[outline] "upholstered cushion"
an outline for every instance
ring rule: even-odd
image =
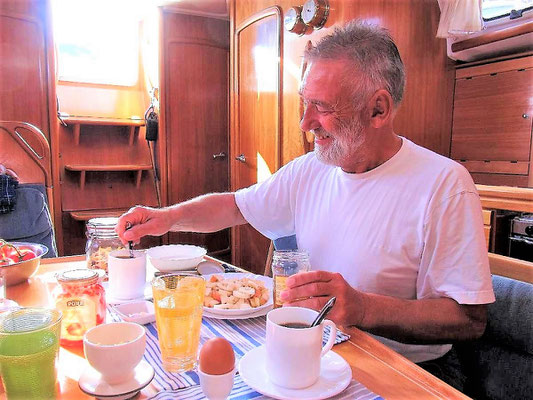
[[[6,214],[0,214],[0,237],[8,241],[23,241],[43,244],[48,247],[49,251],[45,257],[53,257],[57,256],[54,234],[50,214],[45,195],[45,189],[43,185],[21,184],[17,189],[17,202],[14,210]]]
[[[504,400],[530,398],[533,388],[533,285],[523,282],[495,275],[493,280],[496,302],[489,305],[487,327],[483,335],[480,339],[470,342],[458,344],[454,346],[458,353],[465,373],[468,377],[464,392],[473,398],[506,399]]]

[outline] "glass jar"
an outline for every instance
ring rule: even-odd
[[[286,250],[276,250],[273,254],[271,267],[273,276],[274,286],[274,308],[281,307],[283,303],[281,300],[280,295],[281,291],[285,290],[286,286],[286,281],[288,277],[299,272],[310,271],[310,262],[308,253],[304,251]]]
[[[63,314],[63,318],[61,326],[61,345],[70,345],[82,343],[83,336],[87,330],[97,325],[101,324],[105,321],[106,309],[105,290],[100,284],[100,275],[97,270],[81,269],[75,269],[62,272],[56,277],[59,284],[53,291],[56,309],[60,310]]]
[[[123,249],[124,247],[114,229],[118,221],[118,217],[100,217],[90,219],[87,223],[87,234],[86,255],[88,268],[93,269],[101,269],[107,272],[108,260],[108,254],[112,251],[118,249]]]

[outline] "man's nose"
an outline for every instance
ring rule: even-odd
[[[313,106],[309,106],[305,108],[303,115],[300,121],[300,127],[302,131],[309,131],[320,128],[321,126],[315,115]]]

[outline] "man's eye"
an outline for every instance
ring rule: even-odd
[[[331,113],[332,111],[330,108],[320,105],[317,104],[316,106],[316,110],[320,113],[325,113],[323,114]]]

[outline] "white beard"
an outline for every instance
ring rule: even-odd
[[[364,130],[364,126],[358,117],[355,117],[346,123],[342,123],[334,132],[327,132],[321,128],[317,130],[311,132],[323,137],[326,132],[330,137],[332,142],[325,147],[315,144],[315,154],[318,160],[331,165],[340,166],[346,161],[356,159],[358,154],[362,148],[365,141]]]

